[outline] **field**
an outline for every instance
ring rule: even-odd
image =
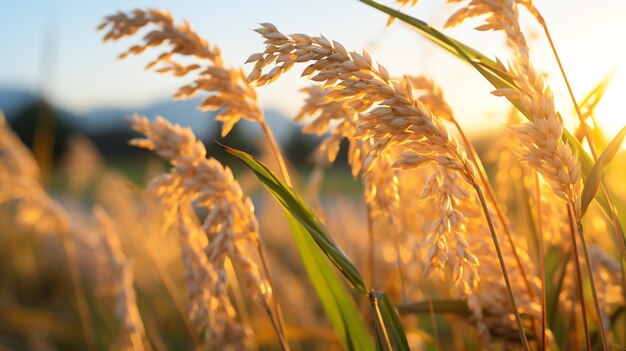
[[[443,90],[427,73],[394,75],[371,54],[316,33],[285,33],[272,23],[257,24],[258,44],[235,66],[228,65],[218,43],[166,10],[145,8],[111,13],[97,27],[105,45],[123,45],[118,66],[139,58],[149,58],[146,70],[181,80],[171,93],[176,99],[198,101],[198,110],[213,111],[220,133],[214,139],[198,136],[183,122],[172,123],[173,116],[131,116],[126,123],[133,152],[124,149],[111,158],[85,136],[72,136],[61,155],[54,156],[54,141],[62,125],[40,107],[31,144],[18,131],[17,123],[0,115],[0,350],[562,350],[626,350],[626,238],[626,155],[622,152],[626,127],[608,128],[596,109],[611,83],[611,74],[599,78],[586,95],[574,93],[546,20],[531,0],[453,0],[445,27],[438,29],[411,15],[417,1],[399,0],[388,6],[373,0],[359,0],[371,10],[386,14],[389,26],[407,25],[438,48],[437,55],[458,59],[472,73],[490,85],[492,95],[508,105],[500,116],[507,123],[496,130],[468,132],[461,116],[472,107],[449,103]],[[301,128],[288,146],[278,141],[259,96],[266,86],[276,86],[293,74],[308,82],[296,121]],[[491,33],[507,43],[501,52],[487,55],[447,34],[451,28]],[[550,49],[550,63],[535,59],[533,49],[538,42]],[[261,137],[257,140],[238,134],[243,123],[254,127]],[[542,70],[547,63],[560,69],[548,79]],[[304,152],[309,139],[319,141],[312,153]]]

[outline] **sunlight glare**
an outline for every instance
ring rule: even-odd
[[[618,68],[603,97],[596,109],[594,114],[600,126],[610,141],[620,130],[626,126],[626,110],[625,106],[626,98],[626,69],[623,64]]]

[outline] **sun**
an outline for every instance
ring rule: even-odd
[[[605,134],[611,140],[620,130],[626,126],[626,68],[623,63],[616,71],[604,95],[596,108],[594,115]]]

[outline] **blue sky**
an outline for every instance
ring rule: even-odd
[[[273,0],[205,1],[97,1],[61,0],[55,1],[1,0],[0,8],[0,86],[14,86],[42,92],[58,105],[79,112],[99,106],[139,106],[169,97],[183,81],[143,70],[146,58],[134,57],[121,61],[116,60],[117,54],[133,43],[133,39],[105,45],[95,28],[104,16],[119,10],[153,7],[168,9],[178,19],[186,19],[208,41],[221,47],[227,64],[239,65],[252,53],[264,49],[258,35],[252,31],[259,22],[272,22],[286,33],[300,32],[314,35],[321,34],[339,41],[352,50],[366,49],[393,74],[426,74],[442,85],[457,112],[469,125],[482,126],[487,119],[502,123],[506,104],[500,99],[489,96],[490,87],[479,79],[473,71],[436,47],[402,24],[385,28],[386,16],[354,0],[284,1]],[[607,72],[622,61],[626,52],[626,2],[611,0],[586,1],[582,0],[535,1],[550,25],[553,35],[577,93],[583,95]],[[306,83],[294,72],[272,86],[259,89],[264,106],[278,109],[291,116],[296,112],[303,96],[296,91]],[[478,33],[465,26],[447,32],[485,52],[506,56],[501,35],[490,33]],[[454,9],[441,0],[423,0],[418,7],[408,11],[440,28]],[[537,26],[528,20],[527,29],[536,36],[533,52],[543,70],[556,80],[555,67]],[[607,98],[615,99],[615,110],[622,99],[621,91],[626,91],[626,71],[619,69],[614,88],[607,93]],[[555,80],[554,87],[558,92],[563,87]]]

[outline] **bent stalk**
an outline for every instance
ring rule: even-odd
[[[525,350],[530,350],[530,349],[522,321],[513,292],[511,282],[505,266],[504,259],[490,214],[482,191],[478,185],[474,181],[472,185],[473,186],[479,198],[485,217],[487,221],[497,254],[500,265],[505,281],[508,295],[515,317],[520,339]]]
[[[572,243],[573,251],[573,257],[576,273],[575,278],[577,285],[578,292],[580,300],[580,304],[586,344],[587,350],[592,350],[591,346],[590,335],[588,329],[588,325],[584,295],[582,283],[582,276],[580,266],[577,244],[576,236],[574,226],[574,219],[573,212],[569,204],[567,207],[569,220],[568,220],[570,231]]]

